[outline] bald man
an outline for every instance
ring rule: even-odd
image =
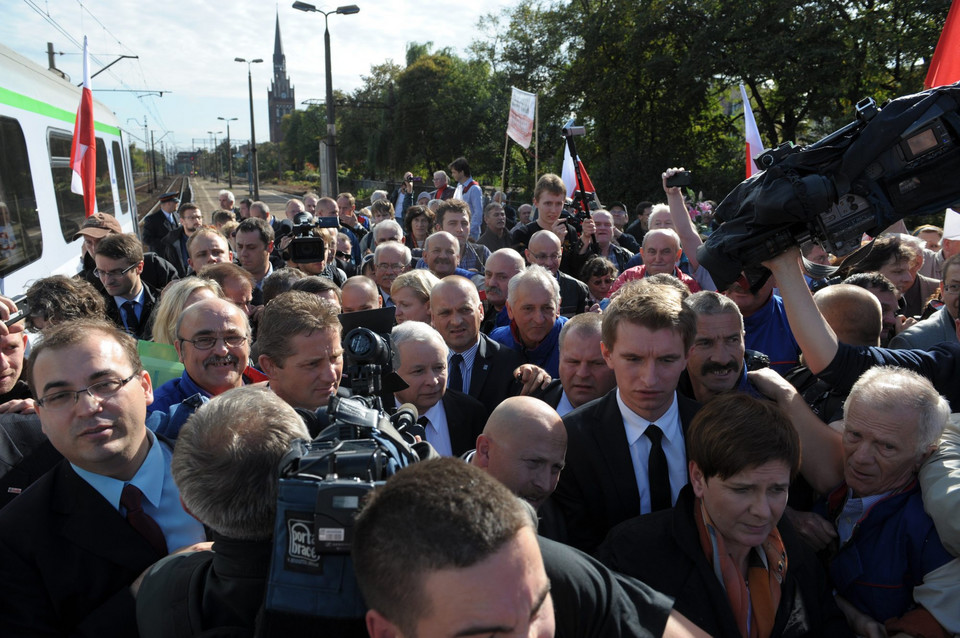
[[[560,314],[569,318],[586,310],[586,303],[589,291],[584,283],[564,273],[559,270],[563,254],[560,239],[550,230],[540,230],[533,234],[525,251],[525,256],[528,263],[542,266],[551,272],[558,280],[560,287]]]
[[[821,313],[841,342],[859,346],[879,346],[882,329],[882,312],[881,305],[876,296],[866,289],[851,284],[838,284],[823,288],[814,295],[814,300]],[[846,392],[838,391],[812,374],[806,365],[800,365],[786,375],[786,379],[793,385],[818,417],[827,424],[841,419],[843,403],[846,398]]]
[[[375,281],[365,276],[360,275],[348,278],[341,290],[341,298],[342,314],[379,308],[382,304],[382,299]]]
[[[471,460],[472,464],[485,470],[511,490],[539,510],[556,487],[560,473],[564,466],[567,444],[567,434],[562,420],[554,409],[541,400],[528,397],[511,397],[502,402],[489,417],[482,433],[477,437],[477,449]]]

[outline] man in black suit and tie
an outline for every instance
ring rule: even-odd
[[[682,487],[688,483],[684,431],[700,405],[675,393],[696,331],[696,317],[682,302],[682,294],[672,287],[645,283],[632,286],[613,301],[604,313],[601,350],[608,366],[614,371],[618,387],[601,398],[584,405],[563,417],[569,438],[567,463],[554,497],[563,514],[571,545],[592,552],[615,524],[643,513],[671,507]]]
[[[138,339],[150,340],[149,320],[160,293],[142,281],[141,276],[144,265],[144,261],[141,243],[133,234],[113,234],[104,238],[98,243],[94,257],[96,264],[95,274],[104,286],[107,311],[107,318],[112,321],[120,328]]]
[[[170,192],[160,195],[159,210],[146,216],[143,222],[142,239],[143,243],[150,251],[158,253],[162,252],[162,241],[168,234],[179,226],[179,221],[177,215],[177,207],[180,201],[179,196],[176,192]]]
[[[446,389],[447,375],[448,347],[439,333],[429,325],[416,321],[409,321],[394,327],[392,331],[394,357],[393,368],[409,387],[394,393],[397,404],[410,403],[415,406],[420,416],[420,423],[425,429],[427,441],[443,456],[459,456],[474,448],[477,436],[482,432],[488,413],[482,403],[465,393]]]
[[[504,399],[520,393],[521,387],[514,371],[524,363],[517,352],[507,349],[480,332],[480,328],[483,318],[483,309],[476,287],[468,279],[451,274],[431,289],[430,300],[431,323],[443,338],[450,351],[448,362],[448,388],[466,393],[483,403],[488,412],[492,412]]]
[[[146,428],[146,407],[153,399],[150,377],[142,368],[134,339],[105,322],[82,320],[62,323],[49,330],[31,352],[29,382],[37,397],[37,410],[43,430],[55,448],[66,458],[0,512],[0,636],[72,636],[123,637],[136,636],[134,592],[130,588],[146,568],[170,551],[204,541],[203,527],[181,508],[178,489],[170,476],[171,446]]]

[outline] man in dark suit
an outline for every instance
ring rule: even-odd
[[[185,203],[179,207],[178,213],[182,224],[168,233],[161,241],[162,257],[174,265],[180,277],[186,277],[189,266],[188,262],[189,256],[187,249],[187,241],[203,224],[203,216],[198,206],[192,203]]]
[[[162,249],[161,244],[164,237],[180,225],[176,211],[180,201],[179,196],[176,192],[168,192],[160,196],[159,210],[147,215],[143,221],[142,240],[147,249],[153,252],[160,253]]]
[[[502,346],[479,331],[483,317],[483,309],[476,287],[467,279],[453,275],[445,278],[432,289],[430,297],[430,309],[432,325],[440,333],[449,349],[447,384],[450,389],[465,392],[480,401],[490,413],[506,398],[520,393],[521,388],[514,371],[524,363],[518,353]]]
[[[613,525],[640,514],[671,507],[683,486],[688,482],[684,432],[699,405],[676,394],[676,387],[697,329],[693,312],[682,303],[681,293],[672,287],[648,283],[624,292],[604,312],[601,349],[608,366],[614,371],[618,388],[564,416],[569,439],[567,463],[554,496],[564,517],[571,544],[588,552],[596,548]]]
[[[484,405],[472,397],[461,392],[446,389],[448,348],[442,337],[435,329],[424,323],[416,321],[410,321],[394,327],[392,333],[394,352],[394,370],[409,387],[394,393],[397,404],[409,403],[415,406],[420,416],[420,424],[424,427],[427,441],[443,456],[459,456],[474,448],[477,436],[482,432],[488,413]]]
[[[0,508],[4,507],[61,460],[61,456],[42,432],[39,419],[36,414],[7,413],[0,416]]]
[[[456,189],[448,184],[449,179],[445,171],[441,170],[442,171],[436,171],[433,176],[433,183],[436,189],[430,195],[432,199],[446,200],[452,198]]]
[[[107,318],[112,321],[120,328],[139,339],[149,340],[151,337],[149,325],[150,316],[159,298],[159,293],[141,280],[144,263],[141,242],[135,236],[128,234],[114,234],[104,238],[98,243],[94,257],[96,264],[95,273],[99,278],[105,289],[106,295]]]
[[[37,411],[45,434],[65,459],[0,512],[0,636],[68,635],[72,636],[123,637],[136,636],[134,593],[130,587],[146,568],[172,550],[204,540],[203,527],[182,509],[177,488],[168,471],[173,449],[145,426],[147,404],[153,399],[150,377],[142,368],[134,340],[106,322],[80,321],[62,323],[47,331],[30,355],[31,385],[37,396]]]

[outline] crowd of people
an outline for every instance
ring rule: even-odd
[[[513,207],[501,191],[488,198],[463,157],[433,175],[433,189],[418,193],[411,172],[394,192],[376,191],[362,209],[352,193],[295,197],[275,217],[268,204],[220,192],[217,212],[165,193],[137,234],[125,233],[111,215],[96,212],[75,233],[83,242],[83,269],[76,277],[50,276],[32,283],[21,305],[24,318],[0,323],[0,461],[0,635],[103,636],[280,635],[311,628],[333,635],[408,636],[949,636],[960,632],[960,428],[949,416],[960,397],[960,214],[946,210],[944,227],[896,228],[873,240],[868,256],[844,262],[809,243],[764,262],[769,278],[743,278],[719,291],[696,251],[717,225],[710,202],[692,202],[662,174],[665,203],[614,204],[576,215],[561,177],[540,176],[531,202]],[[363,618],[270,618],[263,608],[276,528],[278,467],[294,441],[314,438],[329,425],[330,399],[360,393],[343,360],[345,326],[387,326],[395,382],[380,397],[388,414],[405,405],[416,410],[420,462],[398,472],[361,505],[351,536],[354,569],[367,611]],[[183,370],[156,384],[140,359],[146,341],[165,351]],[[18,307],[0,296],[0,318],[11,318]]]

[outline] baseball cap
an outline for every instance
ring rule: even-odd
[[[73,238],[74,240],[83,235],[99,239],[113,233],[122,234],[123,231],[118,221],[111,215],[97,212],[86,218],[81,226]]]

